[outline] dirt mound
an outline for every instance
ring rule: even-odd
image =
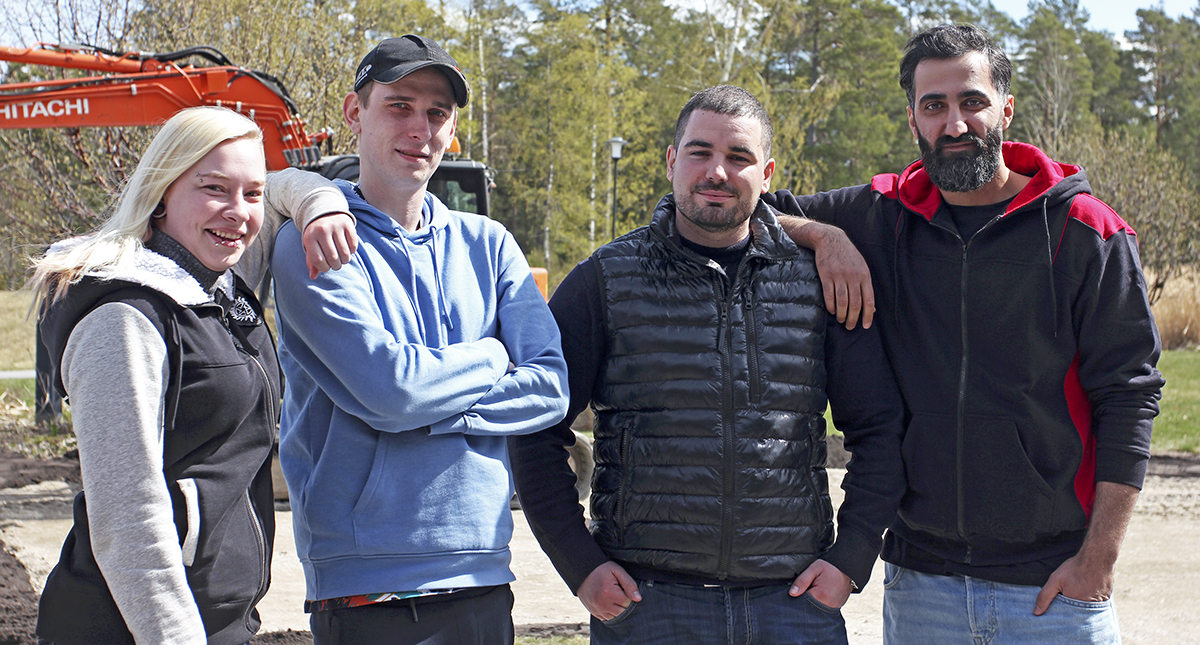
[[[65,481],[71,483],[80,483],[79,463],[77,459],[62,458],[40,459],[25,456],[0,447],[0,488],[17,488],[46,481]]]
[[[36,645],[37,640],[34,636],[37,611],[37,597],[30,583],[29,578],[22,564],[0,544],[0,645]]]

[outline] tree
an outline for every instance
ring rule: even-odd
[[[1145,132],[1110,132],[1099,137],[1077,136],[1064,143],[1063,154],[1085,168],[1094,195],[1107,203],[1129,223],[1137,233],[1141,263],[1146,270],[1151,304],[1157,301],[1169,281],[1179,276],[1184,269],[1200,261],[1200,205],[1196,198],[1196,187],[1182,163],[1167,151],[1160,149]]]
[[[784,92],[806,92],[815,103],[799,112],[813,117],[805,123],[796,123],[796,114],[786,114],[777,128],[777,141],[786,145],[793,141],[790,130],[794,124],[805,129],[804,151],[784,171],[815,175],[812,185],[789,185],[793,188],[826,190],[867,181],[874,174],[904,165],[912,156],[908,137],[904,94],[896,82],[896,73],[908,28],[899,11],[892,5],[875,0],[799,0],[781,6],[784,18],[778,24],[768,56],[765,76],[770,80],[771,101],[775,100],[777,88]],[[788,149],[780,146],[779,156],[787,156]]]
[[[1145,122],[1147,111],[1139,104],[1140,82],[1133,51],[1121,47],[1109,34],[1090,30],[1081,33],[1081,45],[1085,55],[1091,66],[1093,90],[1090,109],[1097,118],[1101,127],[1106,131],[1125,128]]]
[[[1164,145],[1164,131],[1169,123],[1178,116],[1178,96],[1181,66],[1176,63],[1181,53],[1180,31],[1177,23],[1159,10],[1138,10],[1139,29],[1125,33],[1132,44],[1136,59],[1144,74],[1142,98],[1150,107],[1155,127],[1155,138],[1160,145]]]
[[[595,64],[602,46],[590,29],[587,16],[546,4],[539,30],[529,32],[529,41],[517,49],[516,55],[524,60],[524,73],[505,94],[505,106],[495,138],[497,157],[520,170],[506,176],[502,202],[509,224],[528,256],[551,271],[572,266],[574,261],[590,253],[587,234],[594,204],[588,188],[593,179],[593,161],[596,155],[591,124],[608,121],[610,114],[607,103],[608,87],[606,74]]]
[[[1047,0],[1034,5],[1024,23],[1021,35],[1021,48],[1014,75],[1013,92],[1022,105],[1013,124],[1013,133],[1016,138],[1033,143],[1051,151],[1057,150],[1063,140],[1079,131],[1093,133],[1098,130],[1098,121],[1090,112],[1093,96],[1093,70],[1081,42],[1088,16],[1077,0]]]
[[[1140,98],[1150,107],[1157,144],[1174,152],[1186,165],[1191,176],[1200,180],[1200,132],[1200,110],[1195,104],[1200,88],[1200,27],[1194,18],[1183,17],[1176,21],[1166,16],[1160,9],[1138,10],[1139,30],[1127,32],[1143,75],[1142,94]]]

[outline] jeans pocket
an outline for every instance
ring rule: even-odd
[[[1059,593],[1054,600],[1063,604],[1069,607],[1085,611],[1106,611],[1112,607],[1112,599],[1101,601],[1087,601],[1074,599]]]
[[[835,615],[840,614],[840,609],[831,607],[819,601],[808,592],[806,592],[801,596],[820,611],[827,614]]]
[[[882,587],[886,590],[894,589],[899,583],[906,573],[907,569],[890,563],[885,563],[885,573]]]
[[[600,621],[606,626],[611,627],[619,625],[627,619],[635,610],[635,608],[641,603],[631,601],[623,610],[623,611],[612,619]]]

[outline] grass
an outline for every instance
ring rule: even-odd
[[[1165,352],[1157,365],[1165,376],[1167,382],[1163,392],[1160,415],[1156,418],[1152,445],[1155,451],[1170,450],[1192,452],[1200,452],[1200,350],[1174,350]]]
[[[35,337],[35,318],[25,318],[32,301],[31,291],[0,291],[0,370],[33,369],[36,359],[34,343]]]
[[[19,402],[24,406],[32,410],[34,406],[36,386],[33,379],[0,379],[0,398],[10,401],[11,405]]]
[[[0,380],[0,447],[34,457],[57,457],[76,447],[76,441],[69,424],[69,410],[64,410],[66,422],[37,425],[34,419],[35,383],[32,379]]]

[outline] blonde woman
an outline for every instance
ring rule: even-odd
[[[269,461],[278,418],[281,385],[275,347],[251,287],[231,270],[249,251],[255,258],[270,254],[251,247],[264,225],[265,168],[261,132],[251,120],[223,108],[192,108],[171,117],[156,136],[98,232],[55,244],[36,264],[33,282],[42,311],[41,330],[56,368],[56,386],[69,396],[79,448],[84,491],[75,498],[74,525],[41,598],[37,631],[41,643],[151,643],[246,644],[261,624],[254,606],[267,591],[274,527]],[[341,226],[343,242],[350,218],[322,218],[323,225]],[[271,220],[261,242],[269,244],[278,223]]]

